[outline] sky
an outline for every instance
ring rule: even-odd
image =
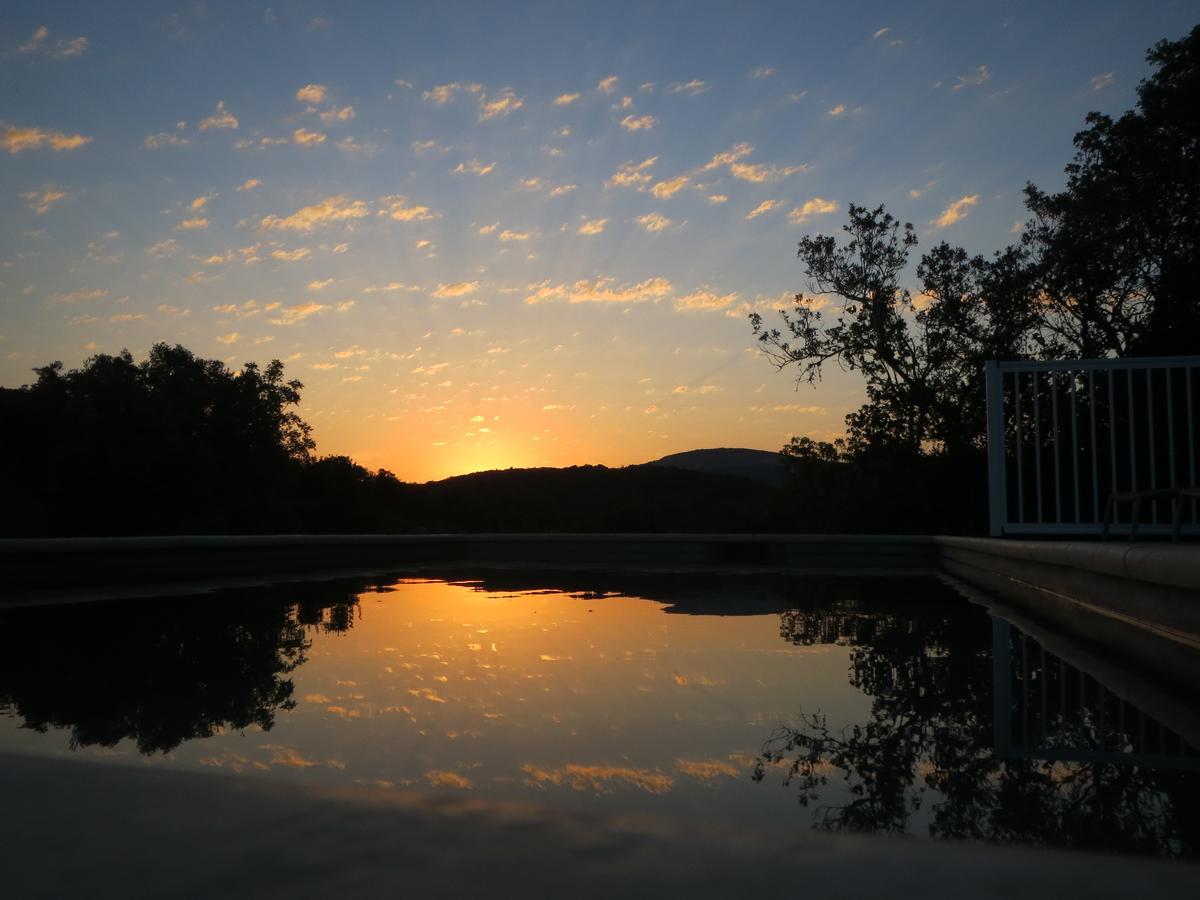
[[[92,355],[129,349],[137,359],[163,340],[234,367],[277,358],[305,385],[300,413],[312,425],[320,454],[344,454],[413,482],[508,466],[638,463],[690,448],[736,446],[776,450],[795,434],[832,440],[864,397],[858,376],[831,369],[817,388],[799,387],[758,351],[746,315],[781,308],[807,286],[795,246],[806,233],[840,233],[848,202],[885,207],[917,230],[923,250],[943,240],[988,255],[1019,238],[1025,182],[1057,190],[1088,111],[1118,114],[1134,105],[1148,47],[1196,25],[1195,2],[655,3],[263,2],[5,3],[0,47],[0,385],[16,388],[52,359],[76,368]]]

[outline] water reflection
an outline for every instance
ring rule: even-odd
[[[305,662],[312,631],[341,632],[351,627],[358,592],[369,587],[363,583],[352,588],[310,584],[292,589],[289,603],[258,591],[231,591],[188,604],[184,615],[173,600],[119,602],[56,607],[0,610],[0,709],[19,716],[26,727],[43,733],[51,728],[68,730],[72,749],[94,745],[110,747],[130,738],[142,754],[167,753],[187,741],[254,726],[268,732],[280,711],[294,709],[292,673]]]
[[[788,825],[800,813],[818,828],[1109,849],[1190,857],[1200,855],[1200,808],[1193,733],[1152,704],[1154,713],[1112,692],[1112,672],[1097,673],[932,580],[501,572],[417,579],[377,578],[232,591],[201,597],[0,610],[0,713],[51,740],[65,731],[72,749],[124,747],[179,766],[220,766],[238,772],[269,771],[289,777],[529,797],[558,806],[658,812]],[[0,748],[44,751],[0,728]]]
[[[752,777],[761,782],[780,769],[783,783],[795,789],[801,806],[812,808],[815,827],[836,831],[909,833],[919,813],[934,837],[1195,857],[1200,851],[1200,754],[1186,740],[1010,624],[993,618],[990,646],[984,647],[981,633],[950,634],[944,621],[865,616],[858,609],[813,615],[796,611],[781,615],[781,635],[794,642],[849,641],[853,644],[850,680],[873,699],[869,721],[834,730],[820,712],[801,713],[798,722],[778,728],[763,746]]]

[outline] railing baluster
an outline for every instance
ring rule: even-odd
[[[1098,472],[1099,464],[1099,453],[1096,436],[1096,413],[1094,372],[1089,369],[1088,374],[1091,465],[1093,509],[1093,522],[1100,523],[1102,515],[1099,500]]]
[[[1191,487],[1197,487],[1196,470],[1196,453],[1194,443],[1194,435],[1192,377],[1192,368],[1189,366],[1184,369],[1185,376],[1189,462],[1189,483]],[[1199,524],[1197,518],[1197,500],[1193,497],[1191,501],[1192,525]]]
[[[1148,367],[1145,371],[1146,378],[1148,451],[1150,483],[1148,487],[1152,490],[1158,488],[1156,462],[1155,427],[1153,386],[1153,370]],[[1152,523],[1158,524],[1158,500],[1153,500],[1151,506]]]
[[[1127,372],[1127,398],[1130,465],[1130,490],[1137,492],[1137,465],[1135,420],[1134,395],[1134,386],[1133,381],[1134,371],[1131,367]]]
[[[1040,525],[1043,521],[1042,464],[1042,450],[1040,412],[1040,390],[1037,383],[1037,371],[1031,373],[1032,377],[1034,408],[1035,456],[1035,476],[1037,520]]]
[[[1116,447],[1116,433],[1117,429],[1116,410],[1116,401],[1114,377],[1114,371],[1110,368],[1107,373],[1108,389],[1109,433],[1111,480],[1110,494],[1118,493],[1118,469]],[[1112,523],[1119,523],[1119,507],[1113,503],[1112,512]]]
[[[1070,455],[1072,465],[1074,512],[1074,521],[1077,525],[1081,521],[1080,502],[1080,486],[1079,481],[1080,451],[1078,435],[1077,384],[1075,372],[1070,372],[1069,392],[1072,442]]]
[[[1169,486],[1173,488],[1177,487],[1176,457],[1175,442],[1175,423],[1173,393],[1173,370],[1168,369],[1165,373],[1166,377],[1167,432],[1169,476]]]
[[[1061,479],[1061,449],[1058,402],[1058,382],[1057,373],[1051,372],[1047,375],[1051,390],[1050,397],[1052,413],[1055,511],[1056,523],[1062,524]]]
[[[1025,523],[1025,490],[1023,476],[1023,454],[1021,388],[1021,373],[1017,370],[1014,374],[1016,458],[1017,480],[1018,522]]]

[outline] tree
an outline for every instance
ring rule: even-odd
[[[1146,56],[1157,69],[1138,86],[1138,107],[1115,119],[1095,111],[1086,117],[1088,127],[1075,136],[1076,155],[1068,167],[1066,189],[1049,195],[1030,183],[1026,188],[1026,205],[1032,215],[1023,241],[1033,256],[1047,307],[1042,324],[1060,352],[1087,357],[1115,355],[1163,355],[1195,352],[1200,343],[1200,298],[1195,281],[1200,264],[1200,118],[1200,29],[1197,25],[1183,40],[1159,42]]]

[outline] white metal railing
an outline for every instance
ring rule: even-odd
[[[986,362],[990,534],[994,535],[1115,534],[1200,534],[1196,492],[1181,490],[1197,486],[1197,450],[1200,445],[1200,356],[1037,362]]]

